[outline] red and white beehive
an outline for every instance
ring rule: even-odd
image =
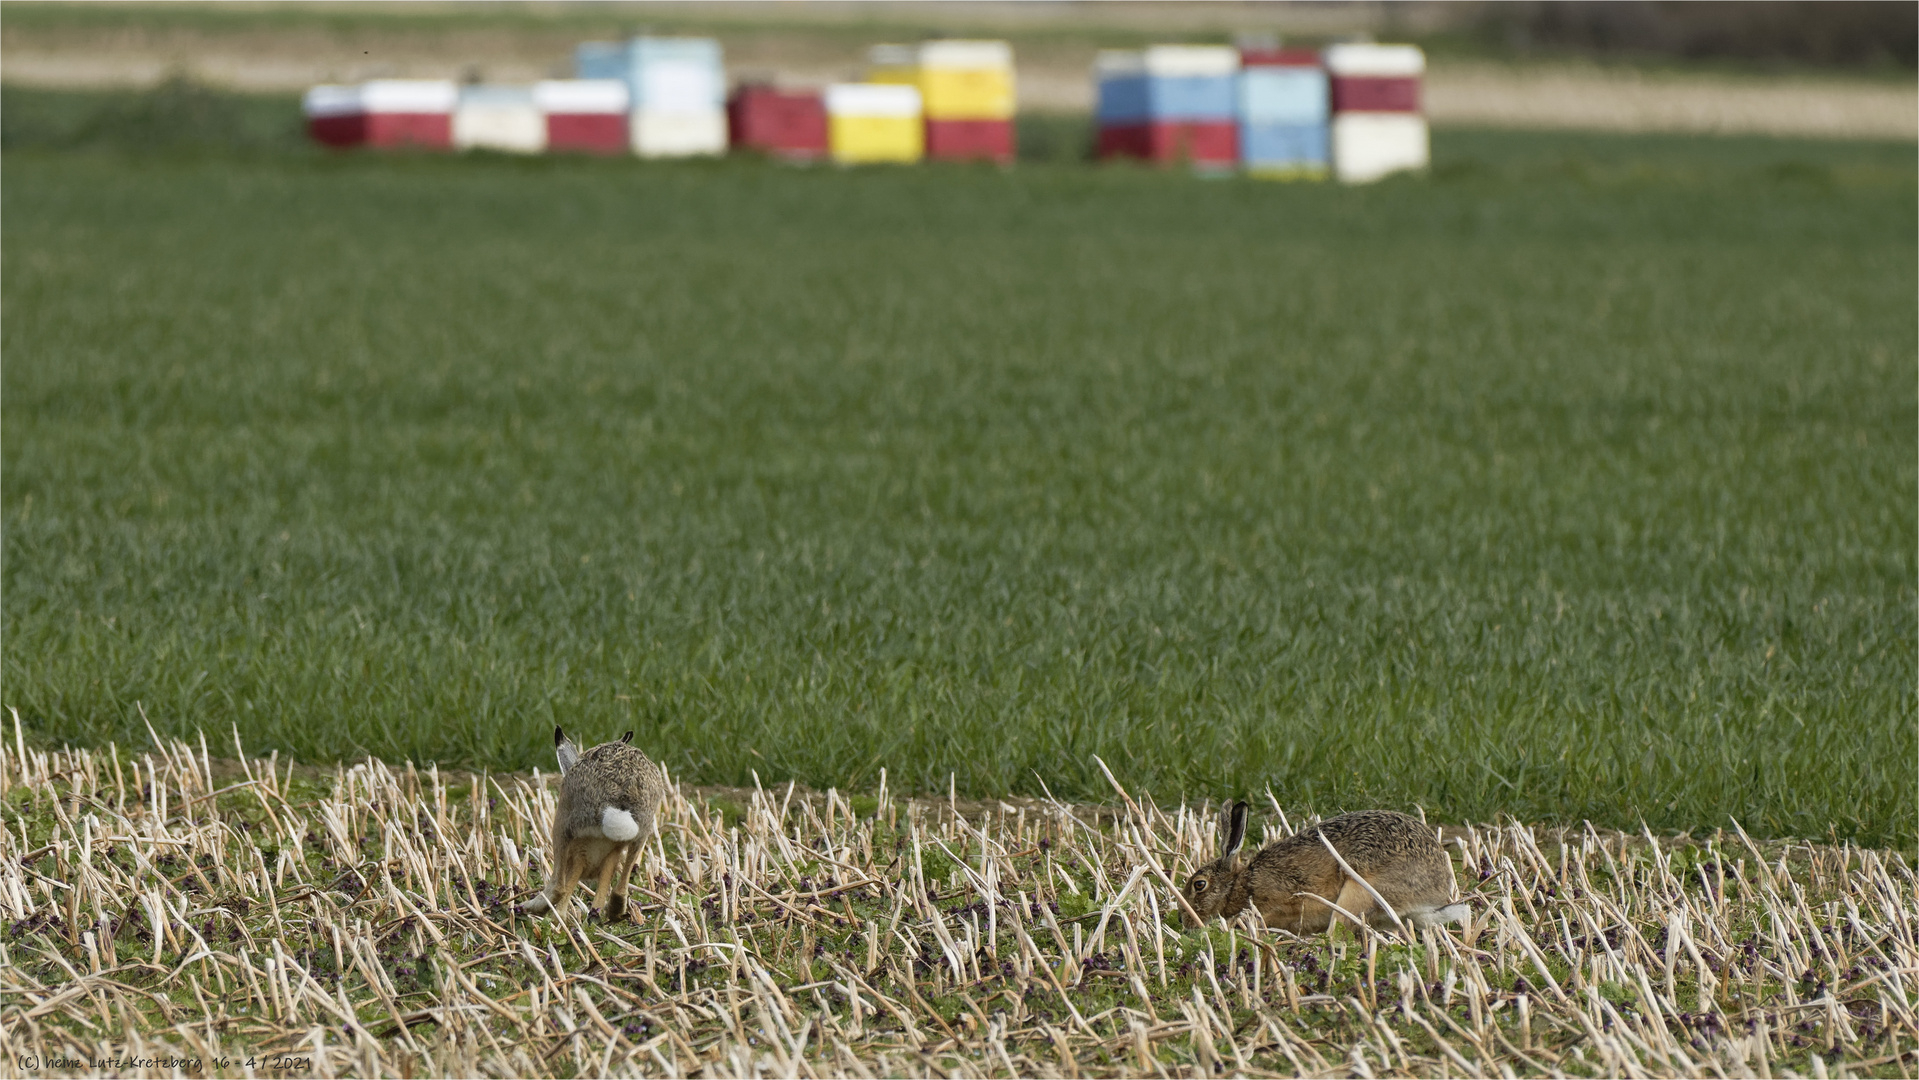
[[[373,80],[356,86],[324,85],[309,89],[302,104],[311,138],[323,144],[340,147],[363,145],[385,147],[409,146],[440,149],[453,146],[453,117],[459,97],[458,86],[447,80]]]
[[[1421,82],[1425,68],[1424,54],[1418,47],[1407,45],[1345,44],[1328,47],[1322,55],[1330,78],[1332,116],[1331,145],[1335,177],[1346,182],[1368,182],[1399,171],[1426,168],[1430,162],[1430,133],[1421,109]]]
[[[607,154],[625,154],[630,146],[629,131],[630,92],[626,82],[618,79],[564,79],[538,82],[533,87],[533,101],[545,120],[546,148],[550,151]]]

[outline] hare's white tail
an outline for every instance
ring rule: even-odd
[[[601,830],[606,839],[617,841],[629,841],[638,836],[640,830],[637,822],[631,814],[615,807],[608,806],[603,809],[601,817]]]
[[[1468,904],[1462,902],[1452,904],[1428,911],[1411,913],[1408,920],[1416,926],[1422,926],[1470,923],[1471,909]]]

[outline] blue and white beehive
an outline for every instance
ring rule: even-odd
[[[1099,88],[1099,115],[1102,121],[1121,123],[1231,120],[1236,111],[1234,76],[1238,63],[1230,48],[1211,46],[1155,46],[1131,55],[1113,54],[1102,67]]]
[[[727,147],[726,80],[721,47],[714,39],[636,37],[625,43],[586,42],[576,50],[576,73],[580,79],[616,78],[627,82],[631,97],[630,127],[633,151],[641,156],[668,157],[721,154]]]
[[[1328,75],[1314,52],[1299,50],[1243,50],[1238,90],[1241,159],[1245,170],[1256,175],[1323,178],[1329,168],[1330,93]]]

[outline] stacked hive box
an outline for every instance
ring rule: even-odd
[[[529,88],[500,86],[467,86],[461,88],[452,121],[452,145],[461,150],[481,149],[513,153],[539,153],[546,149],[546,123]]]
[[[824,94],[832,159],[842,165],[879,162],[908,163],[920,161],[924,154],[922,98],[917,87],[893,84],[860,83],[831,85]]]
[[[322,85],[311,88],[302,100],[310,137],[323,144],[335,146],[370,145],[384,147],[409,146],[445,149],[453,144],[453,118],[460,91],[452,82],[435,80],[375,80],[355,86]]]
[[[1420,110],[1420,82],[1425,64],[1423,53],[1417,47],[1362,44],[1330,46],[1324,53],[1325,66],[1331,77],[1332,127],[1331,145],[1335,173],[1341,181],[1360,182],[1374,180],[1394,172],[1425,167],[1430,159],[1428,127]]]
[[[725,77],[720,46],[712,39],[638,37],[619,47],[597,42],[582,44],[576,54],[576,72],[581,79],[618,78],[626,82],[631,97],[630,134],[633,152],[646,157],[672,157],[721,154],[727,147]]]
[[[737,149],[753,150],[787,160],[817,160],[829,153],[828,124],[824,100],[817,91],[783,91],[767,85],[744,85],[736,91],[728,105],[730,144]]]
[[[1238,160],[1237,86],[1239,53],[1231,47],[1193,46],[1156,46],[1140,51],[1108,51],[1100,53],[1095,68],[1099,88],[1097,153],[1101,157],[1131,156],[1162,163],[1186,160],[1201,168],[1229,168]]]
[[[546,143],[549,150],[612,154],[625,153],[629,142],[627,117],[630,107],[630,94],[625,82],[613,79],[550,80],[537,83],[532,88],[533,99],[543,118]]]
[[[1014,115],[1015,107],[1012,47],[1003,41],[940,40],[915,46],[878,46],[871,51],[869,82],[912,85],[920,91],[924,116],[924,145],[927,158],[950,160],[983,159],[1010,165],[1015,155]]]
[[[1320,178],[1327,173],[1329,157],[1329,85],[1318,54],[1308,50],[1248,50],[1241,53],[1242,70],[1238,82],[1240,158],[1247,172],[1260,176]]]

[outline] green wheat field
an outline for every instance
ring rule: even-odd
[[[1290,809],[1419,808],[1438,822],[1513,820],[1837,840],[1910,849],[1915,840],[1916,220],[1912,145],[1440,131],[1433,173],[1361,188],[1200,178],[1082,162],[1084,121],[1028,121],[1021,166],[843,170],[739,160],[692,163],[324,154],[301,146],[290,101],[224,99],[175,86],[146,96],[6,92],[0,465],[4,553],[0,693],[33,745],[151,744],[146,729],[320,763],[364,758],[507,770],[549,766],[556,722],[595,741],[625,730],[688,783],[874,790],[884,768],[894,791],[1111,800],[1097,762],[1166,804],[1271,791]]]

